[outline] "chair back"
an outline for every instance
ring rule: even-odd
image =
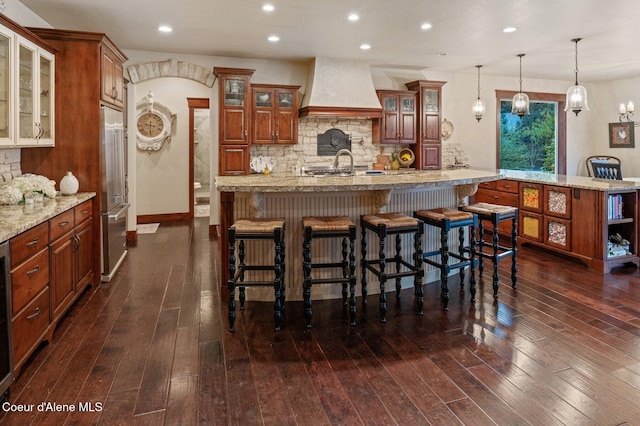
[[[586,161],[586,165],[588,176],[592,177],[608,179],[615,179],[620,180],[622,179],[621,170],[621,160],[616,157],[603,155],[589,156]],[[596,168],[600,171],[596,174]]]

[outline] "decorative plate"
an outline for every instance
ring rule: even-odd
[[[451,137],[454,131],[454,127],[452,123],[445,118],[442,123],[441,128],[441,132],[443,140],[446,141]]]

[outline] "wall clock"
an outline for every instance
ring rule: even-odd
[[[137,148],[149,152],[160,150],[165,142],[170,142],[172,127],[176,114],[171,112],[168,108],[155,100],[151,92],[137,103],[136,131],[137,139]]]

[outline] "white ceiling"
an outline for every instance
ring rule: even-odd
[[[423,69],[447,72],[476,73],[475,65],[483,64],[482,74],[517,76],[519,68],[517,53],[523,53],[523,79],[534,78],[561,80],[574,80],[575,46],[570,40],[577,37],[584,38],[579,44],[579,77],[581,82],[608,81],[640,76],[640,0],[630,0],[285,0],[22,0],[23,4],[56,28],[104,32],[122,49],[220,56],[299,60],[318,56],[362,60],[372,65],[396,68]],[[159,24],[169,24],[174,30],[170,35],[157,32]],[[260,7],[268,1],[275,6],[275,11],[266,14]],[[352,12],[360,14],[360,21],[350,23],[346,17]],[[501,31],[506,25],[519,28],[515,33],[506,34]],[[432,23],[432,29],[423,32],[419,25],[424,22]],[[281,38],[277,44],[266,40],[273,33]],[[363,51],[358,47],[363,43],[371,44],[371,50]],[[446,52],[447,56],[437,56],[438,52]]]

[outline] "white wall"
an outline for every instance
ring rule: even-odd
[[[53,27],[20,2],[19,1],[5,0],[6,4],[6,8],[4,14],[7,17],[25,27],[38,27],[51,28]]]

